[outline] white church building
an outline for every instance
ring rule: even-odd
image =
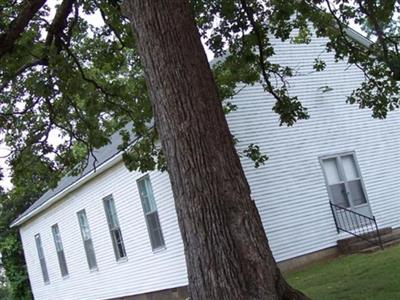
[[[231,130],[239,141],[237,146],[240,150],[252,143],[259,145],[269,158],[265,165],[255,169],[253,162],[246,158],[241,161],[251,188],[252,196],[257,205],[275,258],[284,270],[306,262],[337,254],[337,241],[349,236],[344,231],[352,232],[370,222],[370,227],[389,228],[400,228],[400,114],[392,111],[384,120],[372,119],[370,110],[346,103],[346,98],[364,80],[361,71],[343,61],[335,62],[333,54],[325,51],[326,40],[314,37],[310,44],[292,44],[288,42],[276,42],[274,60],[302,71],[290,80],[290,94],[297,95],[307,109],[311,119],[299,121],[292,127],[280,127],[278,117],[272,110],[274,100],[258,85],[240,87],[241,91],[230,101],[239,108],[226,116]],[[116,133],[112,138],[112,143],[98,150],[95,155],[99,161],[95,171],[90,163],[81,175],[63,178],[55,189],[47,192],[13,222],[20,230],[33,296],[38,300],[150,299],[185,299],[188,280],[183,248],[168,174],[155,171],[144,174],[127,170],[122,160],[122,153],[116,149],[121,137]],[[324,72],[312,72],[314,60],[318,56],[327,63]],[[363,37],[351,31],[348,36],[362,43],[368,43]],[[356,217],[364,216],[358,225],[344,225],[343,220],[351,215],[347,222],[358,222]]]

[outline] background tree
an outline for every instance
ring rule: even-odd
[[[62,0],[53,13],[48,0],[2,1],[0,8],[0,127],[5,135],[4,141],[12,148],[11,161],[27,152],[60,171],[78,162],[71,148],[77,142],[83,146],[87,155],[91,155],[93,149],[108,142],[108,136],[128,122],[133,122],[134,132],[123,131],[125,141],[121,147],[128,148],[129,134],[135,134],[139,140],[127,151],[125,158],[128,168],[144,171],[158,167],[162,168],[166,159],[173,187],[189,270],[190,289],[194,299],[291,299],[304,297],[290,289],[283,280],[268,248],[264,232],[237,157],[222,111],[220,101],[233,95],[237,81],[251,84],[259,81],[275,100],[273,108],[280,116],[281,124],[293,125],[297,120],[309,117],[299,98],[288,93],[287,81],[293,74],[293,69],[270,62],[274,52],[270,37],[307,43],[312,34],[329,37],[328,50],[335,51],[336,59],[347,59],[364,71],[366,81],[348,97],[349,102],[372,108],[374,117],[385,117],[388,111],[398,107],[399,51],[398,23],[395,18],[400,6],[397,1],[352,1],[210,0],[178,1],[126,1],[126,14],[133,20],[134,34],[130,30],[128,21],[122,16],[120,1],[90,0]],[[365,48],[347,37],[347,25],[353,22],[368,28],[375,41]],[[199,40],[199,33],[216,56],[225,56],[214,68],[212,77]],[[103,20],[100,25],[91,24],[86,16],[94,15]],[[57,132],[60,142],[56,146],[49,140]],[[207,241],[214,241],[207,244],[193,235],[196,230]],[[325,63],[316,60],[315,70],[322,70]],[[206,124],[204,115],[212,116],[213,122]],[[157,142],[159,134],[161,139],[164,156]],[[155,114],[155,126],[149,126],[153,117],[152,108]],[[193,259],[197,253],[202,253],[200,262]],[[174,43],[167,43],[163,37],[164,33]],[[190,219],[196,214],[207,219]],[[151,33],[152,41],[144,35],[145,31]],[[191,91],[187,87],[189,74],[191,79]],[[57,161],[49,160],[50,155],[57,157]],[[143,9],[144,14],[137,14],[138,8]],[[236,262],[231,269],[228,261]],[[296,29],[297,36],[289,36]],[[144,77],[151,96],[150,101]],[[253,154],[254,146],[247,153]],[[212,239],[217,232],[219,239]]]
[[[9,283],[10,299],[19,299],[23,300],[32,298],[27,271],[26,269],[23,251],[18,229],[9,227],[10,223],[14,220],[17,215],[26,209],[45,191],[56,184],[60,174],[60,172],[50,167],[53,163],[49,160],[45,161],[35,155],[27,147],[24,152],[10,162],[13,168],[13,177],[12,182],[14,186],[10,191],[1,193],[0,198],[0,249],[2,265],[5,271],[5,275]]]

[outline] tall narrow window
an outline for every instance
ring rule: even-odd
[[[151,245],[153,250],[161,248],[165,246],[165,244],[162,232],[160,223],[156,203],[153,194],[151,183],[149,177],[145,176],[137,181],[138,188],[146,221],[148,232],[150,237]]]
[[[59,265],[62,277],[63,276],[64,277],[68,276],[68,270],[65,257],[63,246],[59,229],[58,224],[56,224],[51,227],[54,241],[57,254],[58,258]]]
[[[45,283],[49,283],[49,277],[46,263],[43,250],[42,245],[40,234],[36,234],[35,237],[35,241],[37,249],[38,255],[42,273],[42,276]]]
[[[113,197],[110,195],[103,199],[105,211],[108,223],[115,255],[117,260],[123,259],[126,255],[122,234],[120,228]]]
[[[357,163],[355,153],[346,153],[342,154],[333,155],[321,158],[322,165],[331,202],[334,204],[344,208],[350,209],[358,213],[370,216],[372,215],[360,170]]]
[[[328,189],[330,193],[332,202],[336,204],[346,208],[350,207],[350,204],[346,190],[345,181],[340,171],[340,165],[337,157],[332,157],[322,160],[326,178],[328,185]]]
[[[82,210],[78,212],[77,213],[79,223],[85,251],[88,264],[90,270],[96,270],[97,268],[97,263],[95,255],[94,248],[91,236],[91,234],[85,210]]]

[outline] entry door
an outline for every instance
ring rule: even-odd
[[[362,177],[356,160],[355,153],[347,153],[343,154],[321,157],[321,162],[324,172],[328,190],[328,192],[331,202],[337,205],[369,217],[372,217],[371,209],[369,204]],[[343,216],[336,216],[339,218]]]

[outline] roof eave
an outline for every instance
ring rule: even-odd
[[[369,47],[373,44],[373,42],[363,35],[355,30],[349,27],[345,28],[345,31],[348,36],[355,41],[368,48]]]
[[[122,160],[122,156],[123,152],[121,151],[100,165],[95,169],[91,170],[88,174],[85,175],[75,182],[52,197],[47,201],[37,208],[33,210],[25,216],[19,217],[10,224],[10,228],[20,226],[52,205],[66,196],[73,191],[77,189],[84,184],[113,166]]]

